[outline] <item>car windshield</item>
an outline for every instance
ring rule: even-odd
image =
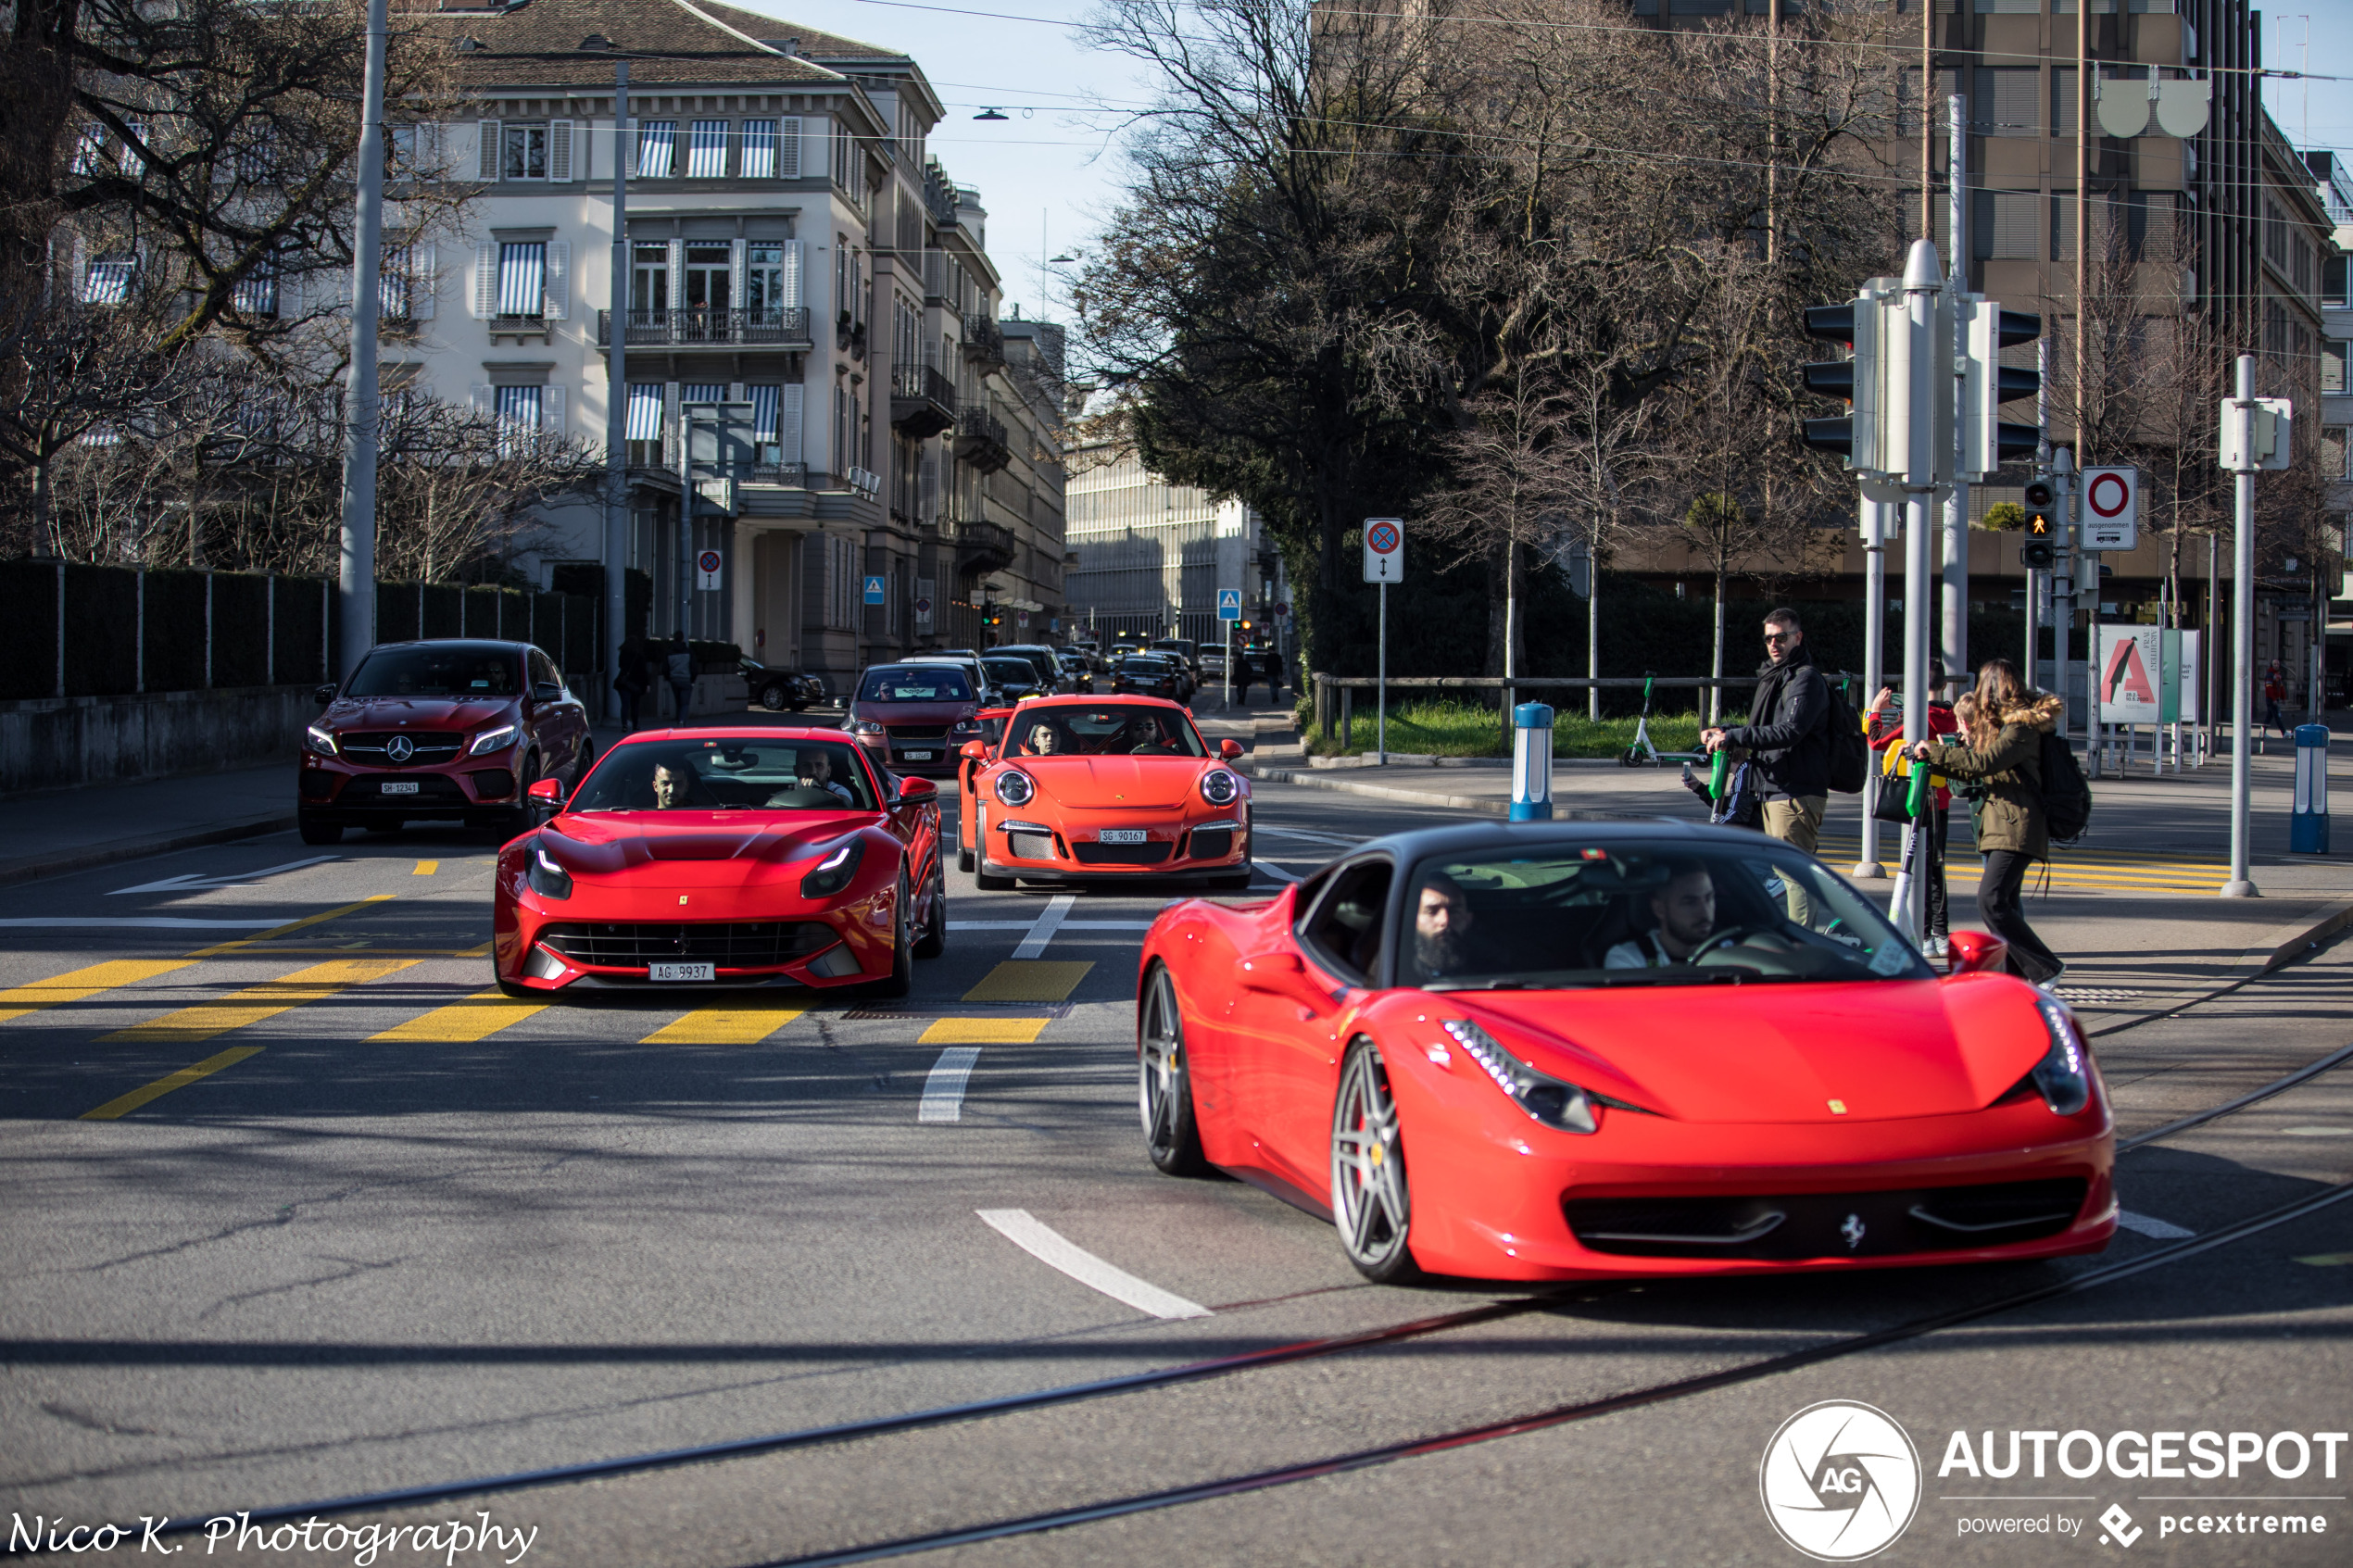
[[[1051,706],[1027,705],[1014,716],[1009,755],[1030,757],[1060,755],[1148,755],[1200,758],[1207,753],[1194,730],[1175,711],[1133,705],[1058,704]]]
[[[1026,660],[1015,659],[992,659],[985,661],[984,667],[990,678],[1000,684],[1036,685],[1039,678],[1038,670]]]
[[[1435,858],[1416,866],[1402,917],[1400,981],[1435,990],[1715,985],[1776,981],[1856,982],[1929,978],[1932,972],[1871,904],[1824,867],[1760,838],[1753,845],[1615,842],[1603,846],[1557,843]]]
[[[796,739],[776,741],[715,738],[625,743],[610,749],[583,784],[568,809],[585,812],[680,809],[875,809],[869,776],[849,744]]]
[[[1119,668],[1122,674],[1165,675],[1171,670],[1168,661],[1158,656],[1139,656],[1131,657],[1124,660]]]
[[[519,693],[522,660],[518,653],[505,649],[457,646],[427,646],[377,648],[364,660],[341,695],[352,697],[417,696],[456,698],[512,696]]]
[[[971,684],[963,671],[952,666],[937,665],[869,671],[857,700],[863,703],[935,703],[974,701]]]

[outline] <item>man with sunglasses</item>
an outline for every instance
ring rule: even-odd
[[[1768,613],[1762,625],[1768,661],[1762,666],[1747,725],[1704,730],[1700,741],[1709,752],[1734,746],[1750,754],[1764,783],[1762,826],[1767,834],[1811,855],[1816,850],[1829,791],[1831,706],[1830,689],[1803,643],[1802,626],[1794,610],[1780,607]]]

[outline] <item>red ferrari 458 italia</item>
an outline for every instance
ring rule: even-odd
[[[531,792],[557,814],[502,847],[496,878],[493,955],[496,983],[510,995],[650,985],[865,987],[881,996],[906,995],[913,960],[943,950],[947,911],[935,784],[880,772],[839,730],[715,728],[640,733],[609,749],[568,800],[559,781],[541,780]]]
[[[975,764],[959,806],[959,844],[975,846],[977,886],[1010,889],[1017,879],[1081,883],[1174,877],[1215,887],[1243,888],[1250,883],[1249,782],[1227,765],[1241,749],[1230,739],[1211,749],[1183,708],[1164,699],[1075,696],[1026,700],[1015,708],[997,746],[970,742],[961,754]]]
[[[1262,905],[1179,902],[1160,916],[1144,943],[1139,997],[1140,1107],[1150,1159],[1170,1174],[1221,1168],[1334,1222],[1351,1261],[1377,1281],[1428,1273],[1524,1280],[1822,1270],[2033,1258],[2101,1249],[2116,1229],[2111,1114],[2083,1034],[2062,1001],[2004,973],[1992,938],[1956,935],[1957,972],[1940,976],[1862,897],[1817,860],[1753,832],[1667,823],[1558,822],[1437,829],[1374,841]]]

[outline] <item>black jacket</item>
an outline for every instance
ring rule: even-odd
[[[1770,794],[1788,797],[1822,796],[1829,792],[1831,697],[1827,683],[1813,662],[1809,648],[1801,643],[1782,663],[1761,666],[1749,724],[1727,731],[1728,741],[1753,753]]]

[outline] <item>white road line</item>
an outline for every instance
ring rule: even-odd
[[[0,927],[14,928],[35,927],[57,929],[118,929],[132,928],[182,930],[267,930],[286,923],[283,919],[210,919],[189,917],[94,917],[46,916],[0,919]]]
[[[947,922],[947,929],[952,931],[1011,930],[1028,931],[1035,922],[1026,921],[958,921],[952,920]]]
[[[1148,1314],[1164,1320],[1212,1316],[1208,1309],[1155,1286],[1080,1248],[1023,1210],[976,1210],[985,1223],[1034,1256],[1086,1286]]]
[[[2196,1233],[2167,1222],[2120,1209],[2118,1218],[2120,1227],[2158,1240],[2175,1240],[2192,1238]]]
[[[955,1123],[961,1120],[961,1106],[969,1076],[981,1053],[977,1047],[948,1047],[929,1073],[919,1109],[918,1123]]]
[[[1028,934],[1016,947],[1013,956],[1014,960],[1034,960],[1040,957],[1076,902],[1075,895],[1055,896],[1030,927]]]
[[[2335,1137],[2353,1136],[2353,1125],[2343,1126],[2312,1125],[2280,1129],[2283,1135],[2304,1137]]]
[[[182,892],[246,884],[278,873],[339,859],[340,856],[330,855],[312,858],[245,872],[209,876],[199,873],[189,873],[132,887],[113,890],[108,896],[157,892]]]
[[[1292,883],[1301,882],[1302,878],[1269,861],[1253,859],[1252,863],[1254,868],[1282,882]]]
[[[1321,833],[1274,827],[1253,821],[1252,831],[1256,834],[1287,837],[1341,847],[1352,847],[1369,841],[1361,837],[1349,837]]]

